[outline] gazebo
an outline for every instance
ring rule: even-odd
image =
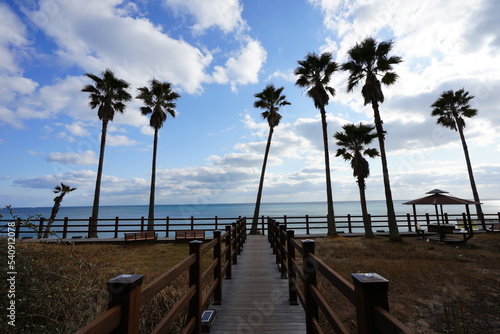
[[[465,241],[469,239],[473,236],[473,232],[469,206],[470,205],[481,204],[477,202],[448,195],[449,192],[438,189],[435,189],[425,193],[429,195],[414,200],[402,203],[406,205],[412,205],[415,224],[418,232],[418,223],[416,211],[416,205],[434,205],[436,214],[437,226],[435,230],[439,231],[441,240],[443,241],[444,235],[443,231],[446,229],[447,225],[451,228],[448,229],[453,231],[453,227],[448,224],[447,217],[443,210],[443,205],[465,205],[466,213],[466,217],[464,217],[464,225],[466,232],[461,232],[464,236]],[[430,224],[428,227],[430,232],[432,227]],[[440,210],[440,214],[439,215],[438,206]]]

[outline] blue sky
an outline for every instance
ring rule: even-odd
[[[64,205],[91,205],[95,183],[101,126],[95,110],[88,108],[88,96],[80,90],[89,82],[84,73],[99,74],[108,67],[131,85],[130,93],[134,95],[153,78],[170,82],[181,97],[177,102],[177,117],[168,119],[160,132],[157,168],[156,204],[238,203],[255,201],[268,126],[260,117],[260,110],[253,109],[254,95],[270,83],[281,88],[292,105],[281,108],[283,118],[274,135],[263,193],[263,202],[325,201],[324,165],[319,114],[302,90],[294,86],[293,71],[308,52],[332,52],[337,63],[345,62],[347,50],[368,36],[395,42],[393,53],[405,60],[395,68],[400,77],[397,84],[384,89],[386,100],[380,107],[386,131],[386,146],[394,199],[413,199],[434,188],[446,189],[456,196],[472,198],[462,147],[457,133],[438,126],[430,116],[430,106],[444,90],[464,88],[476,97],[470,102],[480,113],[467,122],[466,135],[480,197],[484,199],[499,198],[500,174],[500,67],[500,5],[495,0],[442,2],[423,0],[418,2],[373,0],[360,1],[336,0],[210,0],[121,1],[117,0],[0,1],[0,205],[51,207],[54,187],[62,182],[78,189],[65,198]],[[124,114],[116,116],[108,131],[100,205],[148,204],[153,134],[146,117],[140,115],[141,102],[135,99],[128,104]],[[358,200],[358,189],[348,163],[336,157],[333,135],[344,124],[352,122],[373,123],[371,106],[364,106],[359,89],[346,93],[347,73],[337,72],[331,81],[336,93],[327,108],[334,200]],[[370,159],[371,175],[367,181],[367,198],[373,200],[384,199],[380,159]]]

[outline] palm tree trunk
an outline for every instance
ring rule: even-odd
[[[320,110],[322,124],[323,136],[324,149],[325,165],[326,181],[327,201],[327,208],[328,212],[327,219],[327,230],[328,228],[327,236],[336,236],[337,234],[335,223],[333,203],[332,187],[331,183],[330,164],[329,158],[328,139],[327,131],[326,112],[323,105]]]
[[[155,195],[155,190],[156,168],[157,147],[158,141],[158,128],[155,128],[154,143],[153,149],[152,170],[151,182],[150,191],[150,197],[148,217],[148,230],[154,230],[154,217]]]
[[[391,190],[390,183],[389,175],[385,150],[385,136],[380,115],[378,106],[378,102],[373,100],[372,105],[374,112],[374,119],[378,137],[380,149],[380,153],[382,164],[383,173],[383,177],[385,192],[387,212],[388,219],[389,235],[389,239],[392,241],[403,241],[399,233],[399,232],[395,215],[394,207]]]
[[[268,156],[270,149],[272,137],[274,131],[274,127],[270,127],[264,158],[262,167],[261,174],[258,191],[255,208],[251,227],[250,234],[258,234],[258,222],[261,200],[265,173],[267,162]]]
[[[360,178],[358,178],[358,183],[360,195],[360,200],[363,218],[365,233],[365,237],[368,238],[374,238],[374,235],[372,229],[370,217],[369,218],[367,207],[365,192],[365,184],[364,179]]]
[[[51,215],[48,221],[48,222],[43,238],[48,238],[50,233],[52,223],[53,223],[59,210],[61,202],[62,202],[64,195],[65,194],[61,194],[54,199],[54,205],[51,211]]]
[[[465,137],[463,133],[463,129],[461,127],[457,126],[462,143],[468,172],[469,178],[474,199],[474,201],[479,203],[475,205],[478,218],[481,222],[483,229],[486,230],[486,227],[481,205],[474,178],[467,145],[465,139]]]
[[[107,120],[103,120],[102,125],[101,140],[99,160],[98,167],[95,190],[93,206],[91,219],[89,229],[89,236],[92,238],[98,238],[97,231],[97,224],[99,209],[100,191],[102,175],[105,147],[107,130],[108,122]]]

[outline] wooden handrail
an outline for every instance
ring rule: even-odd
[[[216,216],[205,218],[200,217],[178,218],[170,217],[154,219],[155,223],[155,232],[159,234],[160,238],[169,236],[176,231],[190,229],[201,229],[207,231],[217,230],[226,221],[233,221],[240,218],[221,218]],[[145,229],[146,218],[122,218],[121,217],[97,219],[96,231],[100,238],[106,237],[118,239],[123,237],[123,233],[132,232]],[[273,217],[277,220],[282,220],[286,218],[286,228],[295,230],[297,234],[308,235],[312,233],[319,233],[324,234],[327,228],[327,221],[326,216],[307,216],[287,216]],[[51,227],[51,233],[58,237],[67,238],[72,238],[73,236],[86,237],[90,235],[89,226],[90,218],[78,219],[71,219],[65,217],[61,219],[55,219]],[[434,214],[423,214],[417,215],[407,213],[396,215],[397,225],[413,233],[416,224],[429,225],[436,218]],[[344,216],[335,216],[336,225],[338,232],[353,233],[364,233],[363,217],[349,214]],[[26,227],[21,218],[16,220],[15,238],[20,238],[24,236],[38,237],[44,230],[46,226],[44,218],[37,220],[30,220],[30,228]],[[465,219],[473,222],[472,227],[489,228],[500,220],[500,212],[492,214],[484,214],[484,219],[494,221],[483,226],[476,214],[445,214],[445,220],[451,222]],[[388,218],[384,215],[370,215],[373,229],[388,229]],[[0,227],[5,226],[14,220],[12,219],[1,219]],[[240,248],[245,241],[245,234],[241,234],[241,238],[237,242]],[[261,227],[265,230],[264,219]],[[239,228],[246,228],[246,225]]]
[[[115,305],[114,307],[110,308],[106,311],[97,319],[87,325],[76,332],[74,334],[93,333],[101,333],[99,332],[108,333],[115,329],[120,324],[121,320],[122,306],[120,305]]]
[[[352,274],[353,284],[336,272],[315,254],[315,240],[304,240],[300,243],[294,239],[294,232],[289,230],[284,233],[284,225],[280,225],[276,220],[268,218],[269,241],[277,257],[277,263],[287,262],[286,267],[289,279],[289,298],[290,304],[296,304],[298,299],[301,303],[305,311],[307,333],[324,333],[319,324],[319,310],[336,333],[348,333],[348,331],[321,293],[317,286],[317,275],[321,274],[325,280],[344,295],[348,301],[355,306],[358,332],[363,334],[374,333],[413,333],[409,328],[391,315],[388,310],[388,301],[387,294],[389,281],[374,273],[362,274]],[[302,253],[302,266],[299,266],[295,258],[295,252]],[[299,288],[296,279],[300,279],[303,283],[303,290]],[[281,257],[286,255],[286,259]]]
[[[235,260],[239,251],[243,247],[246,219],[242,218],[230,226],[226,226],[226,233],[222,234],[219,230],[214,232],[214,239],[205,243],[201,241],[193,241],[189,243],[191,253],[179,263],[175,265],[152,281],[147,287],[141,287],[143,275],[121,275],[108,282],[108,289],[112,295],[110,308],[99,317],[78,331],[77,334],[98,333],[109,333],[117,330],[121,333],[127,333],[134,334],[139,333],[139,326],[140,308],[174,281],[185,271],[189,270],[189,284],[187,290],[178,301],[174,304],[152,332],[153,333],[162,333],[167,332],[187,307],[188,313],[183,333],[201,333],[201,314],[213,298],[215,303],[222,303],[221,291],[222,278],[230,272],[231,262]],[[212,249],[214,250],[214,258],[208,265],[202,273],[202,256]],[[204,283],[210,284],[207,292],[203,293],[202,287]],[[226,243],[223,250],[222,243]],[[209,280],[213,272],[213,279]]]

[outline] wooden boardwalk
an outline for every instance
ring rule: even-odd
[[[288,305],[288,279],[280,279],[280,273],[275,262],[275,257],[272,252],[266,236],[257,236],[249,235],[247,239],[242,252],[238,259],[238,264],[232,267],[232,280],[224,280],[223,285],[222,305],[213,305],[209,307],[218,311],[215,323],[210,332],[215,334],[286,333],[305,333],[305,313],[301,305]]]

